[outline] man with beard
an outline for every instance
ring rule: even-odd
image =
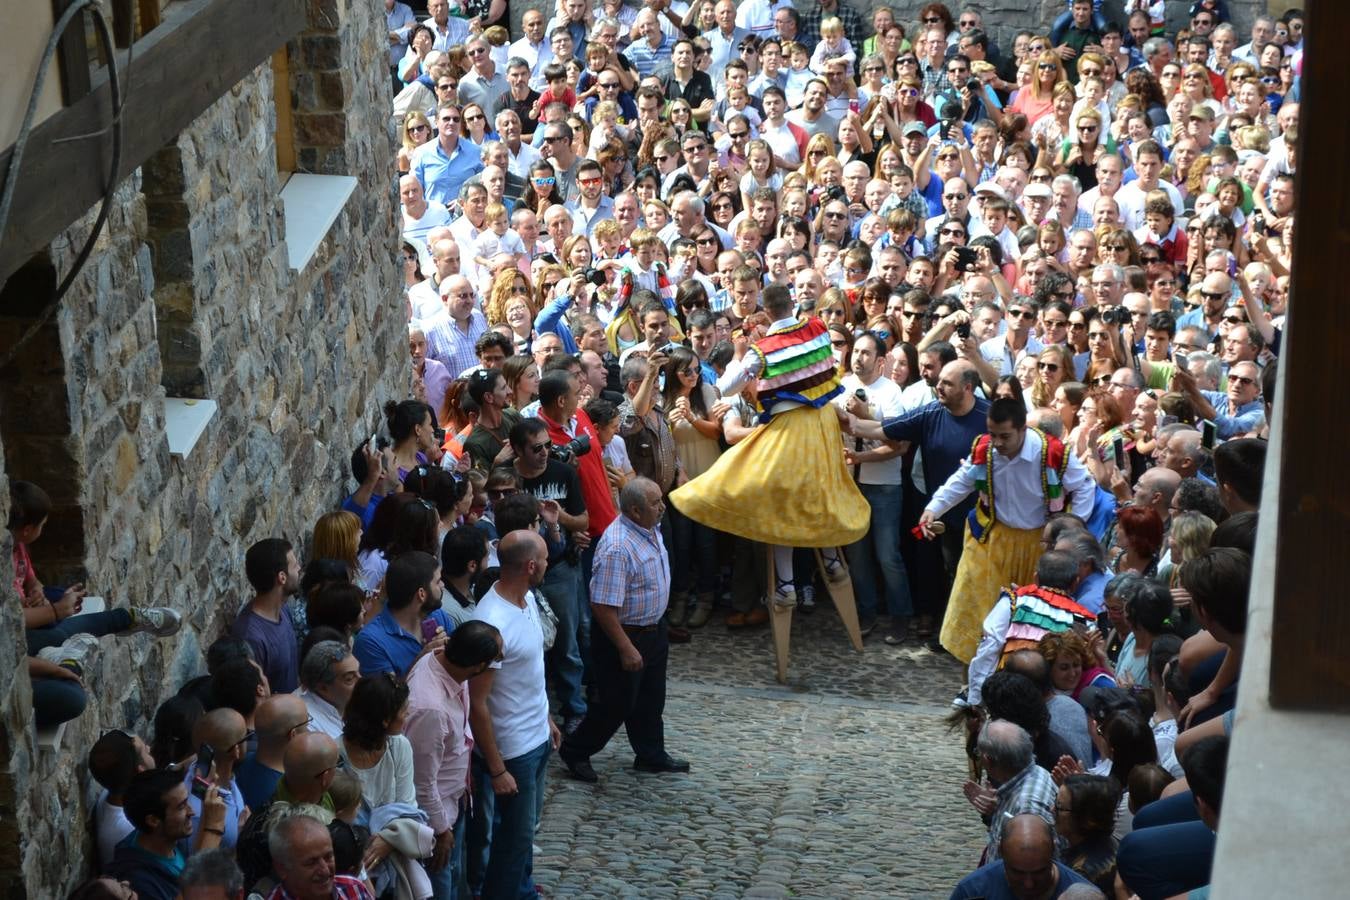
[[[291,693],[298,687],[298,642],[285,604],[288,598],[299,593],[301,581],[300,566],[290,542],[280,538],[266,538],[250,547],[245,556],[245,573],[256,594],[238,615],[231,628],[231,635],[248,643],[273,690],[280,693]]]
[[[384,610],[361,629],[353,645],[353,653],[359,661],[361,674],[367,677],[383,672],[390,672],[402,678],[422,655],[442,647],[454,626],[453,620],[441,609],[443,588],[440,563],[433,555],[420,551],[410,551],[391,559],[385,578],[386,605]]]

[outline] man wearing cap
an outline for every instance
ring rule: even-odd
[[[1194,140],[1198,146],[1199,153],[1204,154],[1208,153],[1215,145],[1213,134],[1215,119],[1213,109],[1206,105],[1200,104],[1194,106],[1189,115],[1188,136]]]
[[[1045,219],[1050,206],[1052,194],[1050,186],[1043,182],[1030,182],[1023,191],[1021,205],[1028,224],[1039,226]]]

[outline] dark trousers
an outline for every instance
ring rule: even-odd
[[[32,700],[35,725],[39,728],[52,726],[77,718],[84,710],[87,700],[86,693],[79,682],[61,679],[37,677],[32,679]]]
[[[585,718],[574,733],[564,740],[560,754],[570,758],[588,758],[603,749],[621,726],[625,725],[629,741],[638,761],[657,762],[665,758],[663,717],[669,644],[666,625],[663,621],[650,631],[628,630],[629,639],[642,656],[645,665],[635,673],[622,669],[619,651],[596,619],[592,622],[592,652],[600,700],[588,708]]]
[[[904,496],[901,542],[902,555],[909,569],[911,584],[914,594],[914,608],[917,613],[929,615],[940,622],[945,612],[953,580],[961,556],[964,537],[964,517],[950,513],[942,519],[946,527],[945,532],[932,541],[916,539],[912,532],[930,498],[906,484]]]
[[[1127,886],[1143,900],[1161,900],[1210,884],[1216,836],[1203,822],[1197,820],[1134,830],[1121,841],[1117,855],[1117,871]]]

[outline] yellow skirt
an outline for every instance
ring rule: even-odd
[[[955,577],[940,634],[941,645],[963,663],[970,663],[981,640],[983,622],[1005,587],[1030,585],[1035,582],[1036,563],[1043,551],[1040,541],[1043,529],[1016,529],[1001,523],[995,523],[985,544],[975,540],[967,526],[962,556]]]
[[[775,415],[767,426],[757,429],[723,455],[704,473],[670,493],[671,502],[684,515],[707,526],[754,541],[772,545],[802,547],[831,547],[848,545],[864,537],[870,521],[870,507],[850,477],[843,458],[840,428],[834,408],[800,407]]]

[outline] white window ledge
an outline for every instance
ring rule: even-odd
[[[217,403],[210,399],[166,398],[165,405],[166,434],[171,454],[183,458],[187,456],[203,434],[211,419],[216,415]]]
[[[356,177],[318,175],[298,173],[291,175],[281,192],[285,218],[285,233],[290,269],[302,270],[312,258],[358,183]]]

